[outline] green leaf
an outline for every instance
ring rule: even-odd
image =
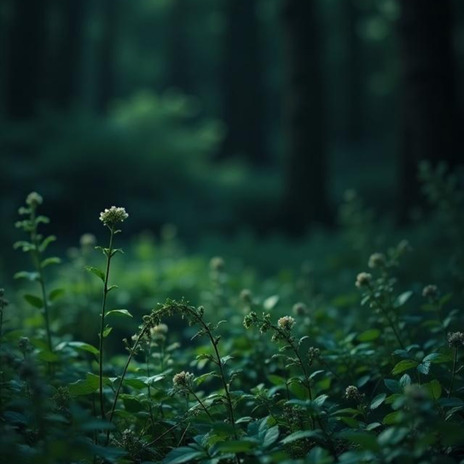
[[[56,241],[56,236],[52,235],[47,237],[46,237],[39,246],[39,251],[42,253],[46,250],[49,244],[55,241]]]
[[[113,290],[119,288],[117,285],[112,285],[107,288],[107,293],[108,293]]]
[[[86,266],[85,269],[90,272],[94,274],[98,277],[104,282],[105,280],[105,273],[99,269],[95,267],[91,266]]]
[[[94,346],[87,343],[76,341],[72,341],[74,342],[68,342],[67,345],[74,349],[89,352],[93,354],[97,355],[99,354],[99,350],[95,347]]]
[[[196,450],[190,447],[180,447],[174,449],[170,452],[168,454],[162,462],[164,464],[180,464],[188,462],[192,462],[196,459],[201,457],[205,457],[205,452],[203,451]]]
[[[372,341],[378,339],[381,333],[382,332],[378,329],[372,329],[364,331],[357,338],[359,341],[364,342]]]
[[[299,431],[292,433],[279,442],[285,445],[293,442],[299,440],[309,438],[321,438],[320,432],[318,431]]]
[[[268,311],[272,310],[277,304],[278,303],[280,298],[279,295],[272,295],[264,300],[263,304],[263,308]]]
[[[256,441],[246,440],[233,440],[225,442],[220,442],[215,444],[215,448],[219,451],[223,453],[236,453],[247,452],[257,447],[258,443]]]
[[[30,304],[35,307],[39,309],[43,308],[44,304],[42,299],[36,296],[30,294],[26,294],[25,296],[24,294],[24,299]]]
[[[377,442],[377,438],[374,433],[360,432],[349,431],[340,433],[341,437],[357,445],[361,445],[362,448],[377,452],[380,450],[379,444]]]
[[[50,265],[55,264],[59,264],[61,263],[61,259],[57,257],[51,257],[43,260],[40,264],[40,265],[42,269],[45,268]]]
[[[423,362],[417,366],[417,371],[425,375],[428,375],[430,371],[431,362]]]
[[[393,306],[397,308],[403,306],[410,298],[413,294],[413,292],[411,291],[405,291],[405,292],[399,295],[396,300]]]
[[[103,338],[105,338],[111,333],[112,329],[112,327],[108,326],[107,325],[103,331]]]
[[[59,356],[55,353],[51,351],[47,348],[44,348],[39,351],[38,356],[39,359],[46,362],[55,362],[59,360]]]
[[[386,393],[382,393],[378,395],[372,400],[372,401],[370,405],[370,409],[372,409],[372,410],[377,408],[384,402],[386,397]]]
[[[126,309],[116,309],[110,311],[105,314],[105,318],[111,315],[123,316],[128,317],[133,317],[131,313]]]
[[[384,417],[383,422],[384,425],[390,425],[397,424],[401,422],[404,416],[403,412],[401,411],[395,411],[393,412],[388,414]]]
[[[88,373],[85,380],[79,380],[73,383],[69,384],[68,389],[69,387],[69,392],[71,396],[80,396],[87,395],[93,393],[99,389],[99,377],[93,374]]]
[[[61,296],[65,293],[65,290],[61,288],[57,288],[59,289],[55,289],[49,293],[49,300],[52,302],[59,298]]]
[[[442,387],[439,381],[435,379],[434,379],[429,383],[424,385],[425,389],[426,387],[427,389],[434,400],[438,400],[441,397],[442,393]]]
[[[392,374],[395,375],[399,374],[405,371],[418,366],[418,362],[414,360],[407,359],[401,361],[396,364],[392,371]]]
[[[23,278],[31,281],[35,281],[39,280],[39,275],[37,272],[33,272],[21,271],[14,274],[14,279],[18,279]]]
[[[401,392],[401,388],[399,382],[395,380],[391,379],[385,379],[384,382],[385,386],[392,392],[395,393],[399,393]]]
[[[450,361],[453,359],[448,354],[436,353],[432,353],[423,358],[422,362],[427,362],[436,364],[439,363],[445,363]]]
[[[264,437],[263,444],[262,442],[263,447],[268,447],[272,445],[278,439],[279,433],[279,429],[277,425],[275,425],[267,430]]]

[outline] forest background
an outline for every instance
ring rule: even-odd
[[[63,249],[75,244],[83,233],[94,231],[97,213],[113,204],[125,207],[131,216],[124,235],[149,230],[157,236],[176,233],[187,246],[212,254],[227,248],[228,240],[272,240],[277,236],[304,237],[309,232],[339,225],[337,209],[347,189],[353,189],[390,224],[413,224],[423,217],[416,170],[419,160],[444,161],[457,173],[463,145],[459,141],[464,95],[464,8],[460,0],[142,0],[127,2],[120,0],[2,0],[0,7],[0,218],[0,275],[11,276],[12,266],[16,211],[30,191],[37,190],[45,197],[44,212],[53,218],[53,228]]]

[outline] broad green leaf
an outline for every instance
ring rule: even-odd
[[[266,431],[262,445],[264,447],[268,447],[272,445],[278,439],[279,433],[279,429],[277,425],[272,427]]]
[[[52,302],[59,298],[61,296],[65,293],[65,290],[61,288],[59,288],[51,291],[49,295],[49,300]]]
[[[395,411],[393,412],[388,414],[384,417],[383,422],[384,425],[390,425],[397,424],[401,422],[404,416],[403,412],[401,411]]]
[[[42,299],[36,296],[30,294],[26,294],[25,296],[24,294],[24,299],[30,304],[35,307],[39,309],[43,308],[44,304]]]
[[[406,291],[398,296],[395,302],[394,306],[397,308],[402,306],[409,300],[413,293],[412,291]]]
[[[298,431],[293,433],[292,433],[279,442],[282,444],[288,444],[298,440],[309,438],[316,438],[321,439],[322,437],[319,431]]]
[[[418,365],[416,370],[425,375],[428,375],[430,371],[431,362],[424,362],[424,361]]]
[[[381,333],[382,332],[378,329],[372,329],[364,331],[357,338],[359,341],[364,342],[372,341],[378,339]]]
[[[378,395],[372,400],[372,401],[370,405],[370,409],[372,409],[372,410],[377,408],[384,402],[386,397],[386,393],[382,393]]]
[[[116,309],[110,311],[105,314],[105,318],[111,315],[130,317],[132,318],[133,317],[131,313],[126,309]]]
[[[97,355],[99,354],[99,350],[95,347],[94,346],[87,343],[76,341],[72,341],[74,342],[68,342],[67,345],[75,349],[92,353],[93,354]]]
[[[57,257],[51,257],[43,260],[40,264],[40,265],[42,269],[45,268],[50,265],[55,264],[59,264],[61,263],[61,259]]]
[[[100,278],[104,283],[105,280],[105,273],[99,269],[95,267],[91,266],[86,266],[85,269],[90,272],[94,274]]]
[[[39,280],[39,275],[37,272],[33,272],[21,271],[14,274],[14,279],[19,279],[23,278],[31,281],[35,281]]]
[[[51,351],[47,348],[42,348],[44,349],[39,350],[38,357],[41,360],[47,362],[55,362],[59,360],[59,356],[55,353]]]
[[[435,379],[434,379],[429,383],[424,385],[424,386],[429,392],[433,398],[433,399],[437,400],[441,397],[442,393],[442,387],[439,381]]]
[[[385,386],[392,392],[395,393],[399,393],[401,392],[401,388],[399,382],[395,380],[391,379],[385,379],[384,382]]]
[[[418,362],[414,360],[407,359],[401,361],[396,364],[392,371],[392,374],[395,375],[399,374],[405,371],[418,366]]]
[[[203,451],[196,450],[190,447],[180,447],[174,449],[170,452],[168,454],[162,462],[164,464],[180,464],[188,462],[194,462],[194,460],[198,458],[205,457],[205,452]]]
[[[380,446],[377,442],[377,436],[373,433],[349,431],[341,433],[341,437],[357,445],[360,445],[363,449],[367,449],[375,452],[380,450]]]
[[[448,354],[438,353],[432,353],[423,358],[422,362],[427,362],[436,364],[438,363],[442,363],[451,361],[453,359]]]
[[[258,445],[257,441],[247,440],[230,440],[232,441],[220,442],[216,443],[215,448],[219,451],[223,453],[238,453],[247,452],[257,447]]]
[[[263,308],[268,311],[272,310],[277,304],[278,303],[280,298],[279,295],[272,295],[264,300],[263,304]]]
[[[99,377],[93,374],[88,373],[85,380],[79,380],[73,383],[69,384],[68,389],[69,387],[69,392],[71,396],[78,396],[87,395],[93,393],[99,389]]]

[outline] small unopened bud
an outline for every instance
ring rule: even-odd
[[[211,270],[218,272],[222,272],[225,268],[225,262],[223,258],[219,256],[217,256],[210,259],[210,266]]]

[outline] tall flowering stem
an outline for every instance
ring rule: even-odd
[[[124,208],[112,206],[110,209],[105,209],[100,215],[100,220],[110,231],[109,247],[101,249],[106,258],[106,270],[104,274],[93,268],[91,270],[101,277],[104,283],[100,318],[99,347],[99,388],[100,410],[102,419],[105,419],[104,401],[103,392],[103,375],[104,345],[103,341],[105,337],[105,313],[108,293],[115,287],[108,285],[109,279],[111,260],[114,255],[122,250],[118,249],[114,249],[113,244],[115,235],[121,231],[116,228],[118,224],[123,222],[128,216]]]
[[[43,310],[48,349],[52,351],[53,347],[51,334],[49,309],[50,305],[47,293],[44,275],[44,268],[51,264],[56,264],[61,261],[57,258],[48,258],[44,260],[42,255],[49,243],[53,242],[56,238],[52,236],[44,238],[38,231],[39,224],[49,222],[48,217],[41,215],[37,215],[37,209],[43,202],[43,197],[36,192],[31,192],[26,199],[26,206],[19,209],[19,214],[28,217],[16,223],[16,227],[22,229],[29,234],[29,241],[20,241],[15,243],[14,247],[29,253],[32,259],[35,269],[35,273],[20,272],[15,275],[15,278],[25,277],[39,282],[41,293],[41,298],[33,297],[29,297],[28,301],[34,306]]]

